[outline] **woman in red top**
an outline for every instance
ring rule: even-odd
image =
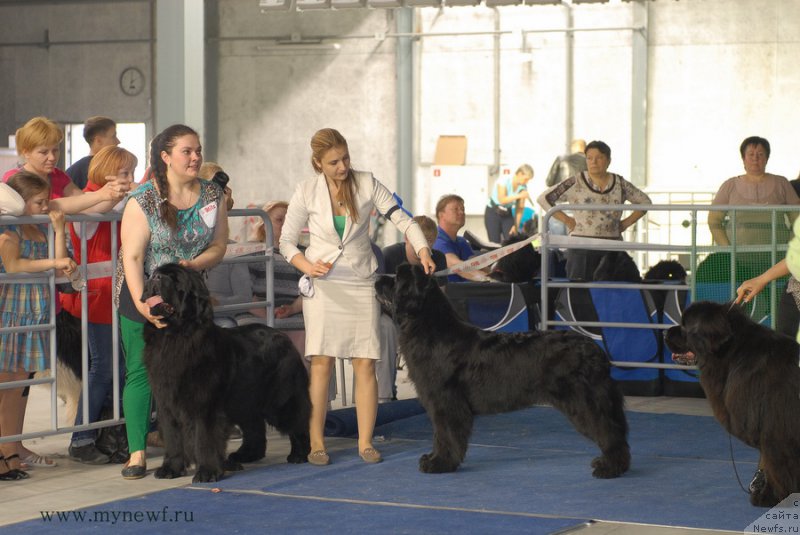
[[[89,423],[98,421],[103,407],[113,388],[112,308],[112,281],[111,276],[89,280],[87,289],[89,362],[88,379]],[[87,186],[84,191],[90,193],[98,191],[111,181],[132,183],[137,159],[131,152],[118,147],[107,147],[100,150],[93,158],[89,166]],[[81,263],[81,233],[86,237],[87,264],[112,260],[112,222],[86,222],[82,225],[77,223],[70,224],[70,237],[76,262]],[[87,464],[104,464],[110,461],[109,455],[95,447],[96,430],[74,432],[69,449],[70,459]],[[61,302],[64,309],[75,317],[81,317],[81,293],[61,294]],[[75,425],[81,425],[83,421],[82,395],[78,407]],[[128,459],[115,458],[115,462],[124,462]],[[119,372],[124,372],[124,365],[120,365]],[[119,237],[117,233],[117,249],[119,248]],[[119,377],[121,386],[124,373]]]
[[[109,211],[130,189],[130,185],[124,182],[110,181],[108,185],[95,192],[84,194],[63,171],[55,167],[60,155],[60,145],[63,139],[63,132],[57,124],[44,117],[34,117],[16,131],[15,139],[17,152],[24,162],[20,167],[7,171],[3,176],[3,183],[21,169],[37,174],[48,181],[50,185],[51,197],[50,209],[56,209],[68,214],[83,212],[103,213]]]

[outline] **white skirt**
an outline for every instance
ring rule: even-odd
[[[305,344],[305,356],[319,355],[342,358],[353,358],[380,359],[380,347],[379,328],[380,306],[375,296],[375,276],[366,279],[356,276],[344,257],[340,257],[325,277],[313,279],[314,293],[313,297],[302,297],[306,333]]]

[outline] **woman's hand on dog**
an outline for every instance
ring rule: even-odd
[[[421,249],[418,254],[421,262],[421,265],[425,273],[429,275],[433,274],[436,270],[436,265],[432,258],[430,249],[426,247]]]
[[[136,302],[135,305],[140,314],[149,322],[159,329],[166,327],[166,323],[162,320],[164,316],[157,316],[151,315],[150,311],[150,307],[145,303],[141,302]]]
[[[201,271],[193,262],[193,260],[188,260],[182,259],[178,261],[178,264],[189,269],[191,269],[197,271]]]

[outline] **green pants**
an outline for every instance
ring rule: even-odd
[[[148,380],[147,372],[143,361],[144,345],[143,332],[144,324],[135,322],[120,315],[119,320],[122,341],[125,355],[126,377],[123,395],[123,405],[130,453],[146,449],[146,436],[149,430],[152,392]]]

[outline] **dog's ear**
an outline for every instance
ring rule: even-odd
[[[702,355],[718,355],[719,349],[733,337],[733,332],[728,315],[727,306],[708,302],[701,302],[693,305],[684,313],[683,322],[687,343],[695,354]]]
[[[414,266],[412,271],[414,278],[414,283],[419,295],[425,295],[430,287],[433,286],[438,289],[438,284],[433,276],[426,274],[423,268],[419,266]]]
[[[175,286],[174,290],[178,295],[178,303],[176,303],[178,314],[182,319],[189,321],[199,320],[202,324],[213,320],[213,309],[209,293],[202,274],[189,268],[182,267],[172,276],[172,282]]]

